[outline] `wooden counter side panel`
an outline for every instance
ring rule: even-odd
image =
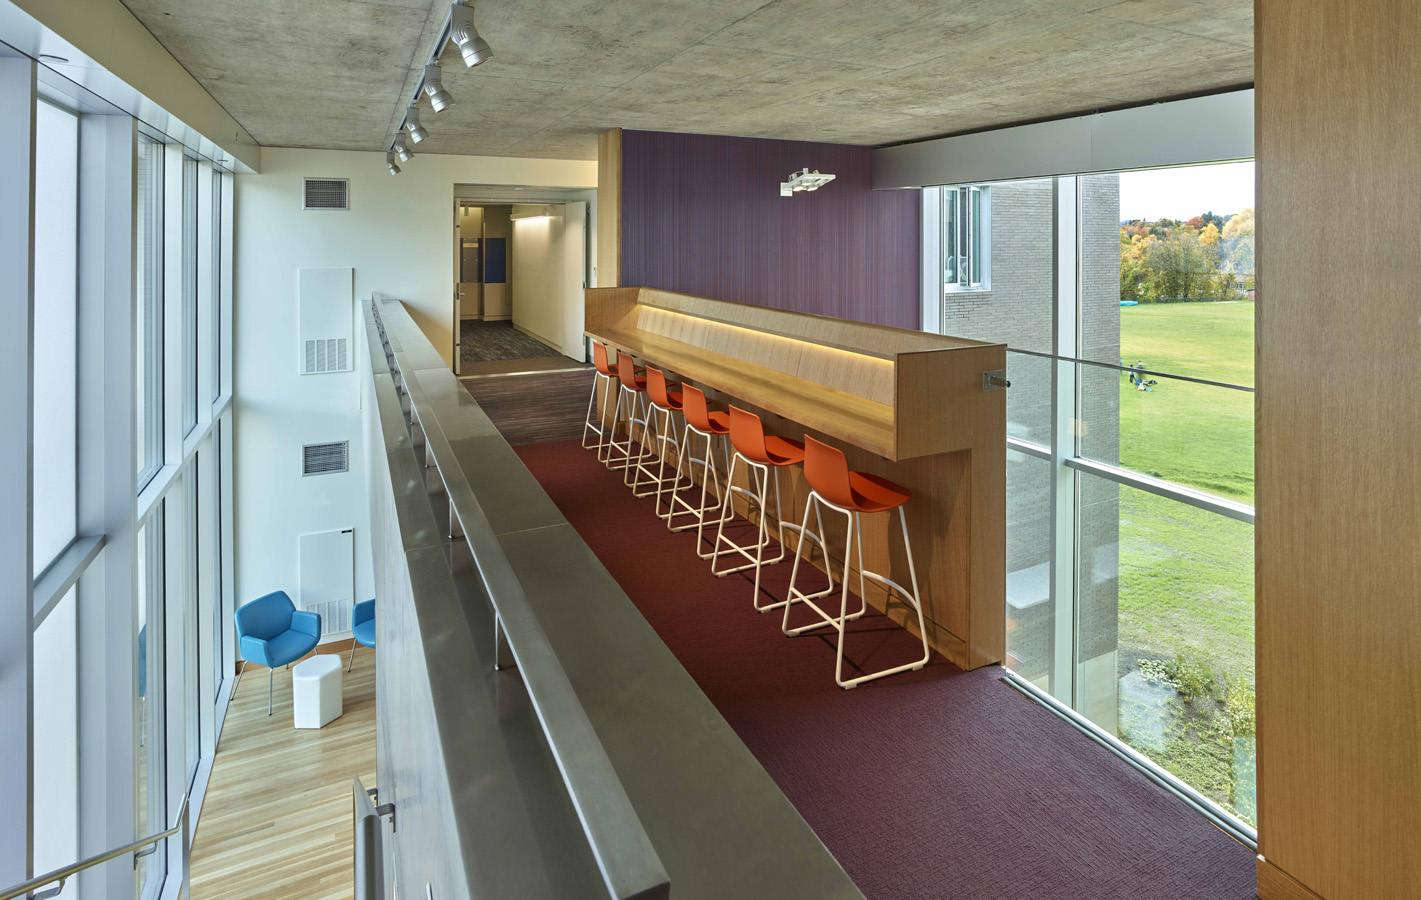
[[[585,316],[584,329],[589,332],[629,327],[634,320],[637,306],[638,288],[632,287],[602,287],[585,289]]]
[[[1000,436],[1005,454],[1005,391],[982,391],[982,376],[984,372],[1005,368],[1005,345],[985,345],[980,347],[946,351],[903,353],[898,355],[895,367],[896,381],[894,402],[897,434],[897,456],[901,458],[971,448],[984,433]]]
[[[971,576],[968,592],[969,637],[968,667],[972,668],[1005,660],[1006,434],[1006,390],[983,391],[982,373],[1005,367],[1005,347],[1001,344],[958,350],[899,355],[897,364],[896,447],[898,459],[950,450],[967,451],[969,508],[960,514],[960,521],[972,523],[966,563]]]

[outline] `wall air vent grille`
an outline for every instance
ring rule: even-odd
[[[303,210],[349,210],[348,185],[348,179],[310,178],[303,178]]]
[[[302,445],[302,476],[348,472],[348,441],[333,442]]]
[[[304,343],[304,361],[303,374],[313,374],[349,371],[347,340],[343,338],[307,340]]]

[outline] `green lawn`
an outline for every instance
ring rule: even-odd
[[[1120,463],[1128,468],[1251,504],[1253,500],[1253,393],[1160,378],[1149,392],[1136,390],[1125,375],[1120,376]],[[1143,363],[1146,369],[1250,386],[1253,382],[1253,304],[1245,302],[1158,304],[1121,308],[1121,356],[1127,365]],[[1108,377],[1099,370],[1086,377]]]
[[[1121,735],[1163,766],[1219,802],[1252,820],[1252,694],[1254,678],[1253,531],[1247,524],[1131,488],[1120,487],[1119,654]],[[1137,391],[1123,375],[1120,379],[1120,462],[1126,467],[1251,504],[1253,500],[1253,393],[1160,379],[1150,392]],[[1143,362],[1146,368],[1247,385],[1253,382],[1253,306],[1247,302],[1127,306],[1121,310],[1122,357],[1128,365]]]

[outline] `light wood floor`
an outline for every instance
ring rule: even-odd
[[[233,900],[258,897],[346,900],[353,895],[351,795],[352,780],[359,776],[367,788],[374,788],[376,763],[374,649],[358,647],[352,673],[343,675],[343,715],[319,730],[297,730],[293,727],[290,671],[276,670],[273,713],[267,717],[267,670],[249,664],[229,707],[194,840],[192,862],[192,900]],[[321,652],[342,652],[347,662],[349,644],[341,641]]]

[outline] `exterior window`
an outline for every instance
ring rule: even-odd
[[[37,575],[46,570],[74,539],[77,529],[77,331],[78,146],[79,136],[78,118],[70,111],[42,102],[37,108],[36,131],[34,278],[33,479],[33,571]]]
[[[210,314],[210,348],[209,357],[210,365],[211,399],[214,403],[221,396],[221,289],[222,237],[222,193],[223,175],[215,170],[211,173],[212,217]]]
[[[985,290],[990,289],[990,215],[989,188],[984,186],[943,187],[942,207],[944,218],[943,231],[944,291]]]
[[[136,330],[138,451],[137,456],[138,490],[145,488],[163,465],[163,214],[163,144],[146,138],[140,138],[138,149],[137,259],[138,263],[138,321]]]
[[[182,223],[183,255],[183,349],[184,356],[183,385],[184,437],[188,435],[198,421],[198,258],[198,160],[186,156],[183,161],[183,219]]]
[[[1256,819],[1254,705],[1254,294],[1253,163],[1231,163],[941,188],[945,288],[939,326],[945,333],[1007,344],[1007,664],[1017,678],[1067,704],[1132,751],[1148,759],[1247,830]],[[1075,209],[1076,228],[1057,218],[1057,209]],[[925,253],[940,240],[928,233]]]

